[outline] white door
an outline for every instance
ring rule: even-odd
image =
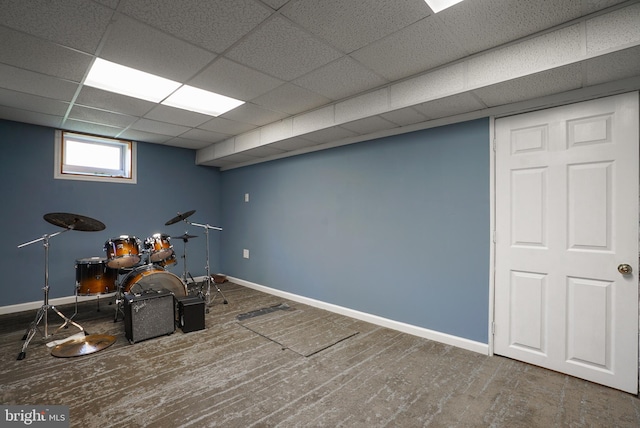
[[[495,353],[568,374],[635,394],[638,390],[638,244],[639,168],[638,93],[630,93],[496,120],[496,227],[494,347]],[[630,265],[631,273],[620,273],[626,269],[625,265]]]

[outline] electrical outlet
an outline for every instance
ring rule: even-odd
[[[243,258],[248,259],[249,259],[249,250],[247,249],[243,249]]]
[[[245,193],[244,197],[244,201],[247,202],[249,202],[249,193]]]

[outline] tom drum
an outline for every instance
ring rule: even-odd
[[[145,248],[149,250],[150,257],[150,261],[154,263],[163,261],[171,257],[175,253],[171,244],[169,235],[157,233],[145,239]]]
[[[107,257],[107,265],[112,268],[129,268],[138,264],[141,261],[139,240],[134,236],[121,235],[106,242],[104,247]]]

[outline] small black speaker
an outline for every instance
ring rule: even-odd
[[[178,324],[182,331],[186,333],[199,330],[203,330],[205,327],[205,307],[203,299],[197,296],[190,296],[188,297],[183,297],[177,298],[178,302]]]
[[[140,294],[125,294],[124,299],[125,331],[125,335],[129,342],[133,343],[163,335],[167,335],[172,334],[175,330],[175,306],[173,294],[167,290],[163,289],[158,291],[150,291]]]

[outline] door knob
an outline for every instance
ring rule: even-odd
[[[627,275],[632,273],[632,268],[630,265],[626,264],[620,264],[617,269],[618,269],[619,272],[624,275]]]

